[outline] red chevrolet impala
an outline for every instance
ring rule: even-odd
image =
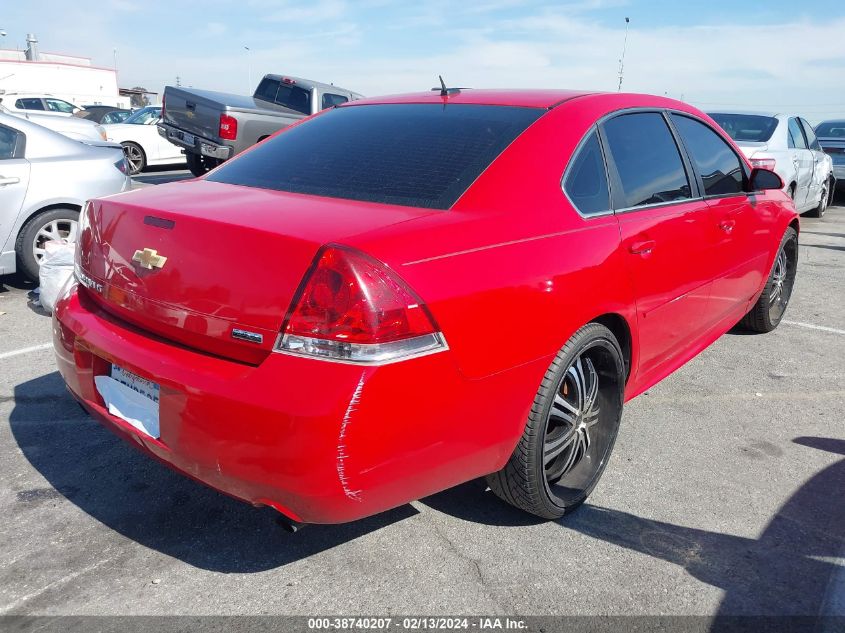
[[[54,337],[59,369],[74,397],[99,421],[145,452],[198,481],[255,505],[270,505],[295,522],[335,523],[364,517],[484,475],[493,491],[505,500],[540,517],[557,518],[584,502],[606,468],[619,428],[623,404],[674,371],[738,323],[761,333],[777,327],[790,298],[797,265],[797,214],[775,173],[753,168],[710,118],[684,103],[652,96],[554,91],[448,91],[359,101],[326,111],[278,134],[198,180],[150,188],[90,202],[83,213],[74,283],[67,286],[55,310]]]

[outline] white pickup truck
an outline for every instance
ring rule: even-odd
[[[362,95],[331,85],[300,78],[269,74],[264,76],[253,95],[247,96],[169,86],[165,87],[161,119],[158,125],[159,133],[172,143],[184,148],[189,168],[194,175],[199,176],[226,160],[283,128],[311,114],[362,97]]]

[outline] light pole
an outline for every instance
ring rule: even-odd
[[[251,61],[251,50],[247,45],[242,47],[247,51],[248,65],[248,86],[247,93],[249,94],[252,90],[252,79],[251,72],[252,74]]]
[[[619,61],[620,61],[619,71],[618,78],[618,92],[621,92],[622,82],[623,82],[624,64],[625,55],[626,53],[629,24],[630,20],[629,17],[625,17],[625,21],[626,25],[625,32],[622,55]]]

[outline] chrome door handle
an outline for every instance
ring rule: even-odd
[[[16,177],[4,177],[0,176],[0,186],[3,186],[12,184],[16,184],[20,182],[20,178]]]

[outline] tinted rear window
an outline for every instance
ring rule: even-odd
[[[778,124],[778,120],[772,117],[757,115],[711,113],[710,115],[735,142],[769,142]]]
[[[830,121],[824,122],[818,125],[815,130],[818,137],[845,138],[845,120],[840,121]]]
[[[211,181],[329,197],[447,210],[496,157],[535,120],[544,113],[543,109],[478,105],[388,104],[336,108],[264,142],[248,153],[225,164],[207,178]]]

